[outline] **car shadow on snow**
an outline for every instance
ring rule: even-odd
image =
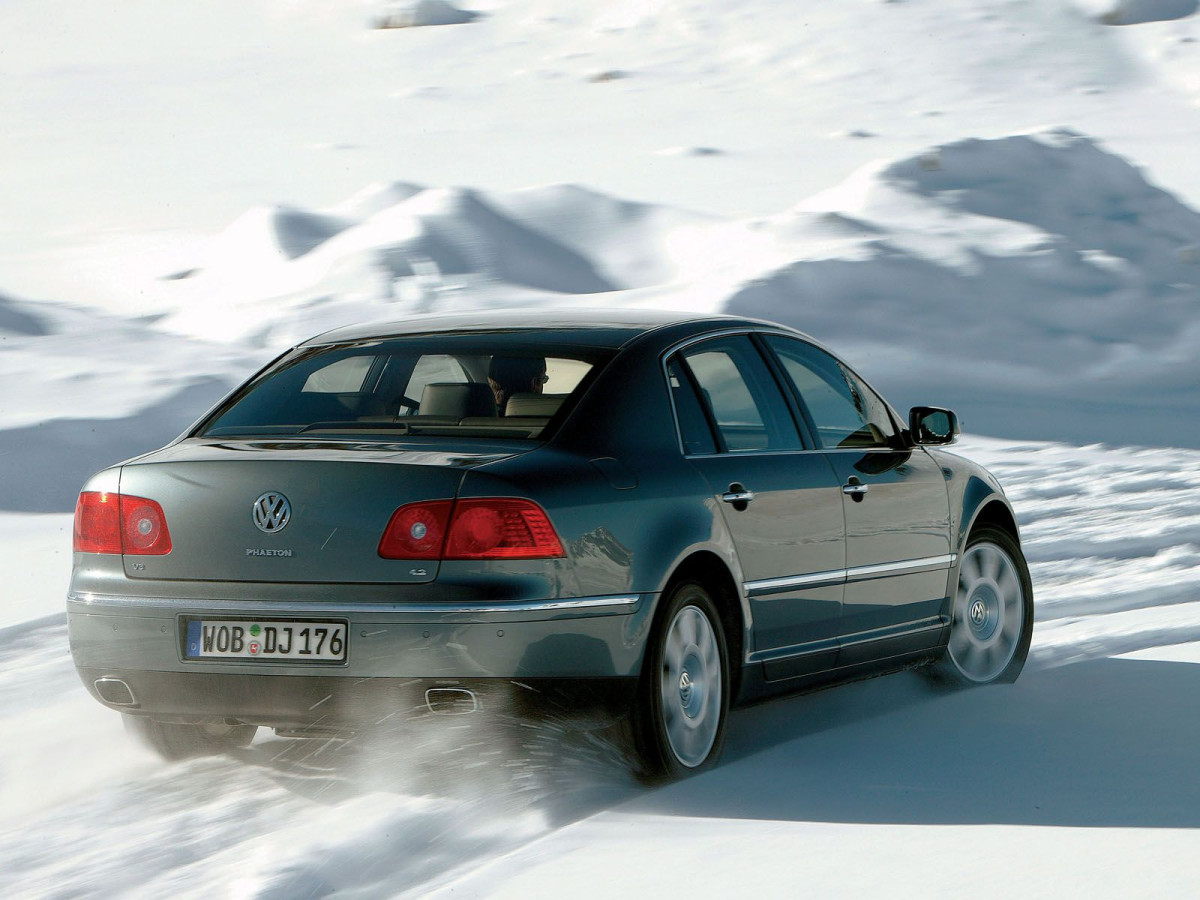
[[[905,824],[1002,824],[1200,828],[1200,780],[1194,777],[1195,747],[1200,745],[1200,664],[1105,658],[1052,669],[1028,670],[1016,685],[954,691],[931,686],[919,673],[904,673],[810,694],[782,698],[733,712],[722,764],[708,773],[652,790],[636,782],[627,748],[615,730],[500,713],[460,720],[421,716],[345,740],[260,740],[236,756],[290,791],[319,803],[334,803],[377,790],[515,810],[537,808],[553,828],[618,805],[623,812],[722,818]]]
[[[1200,745],[1200,664],[1105,658],[1052,669],[1027,670],[1017,684],[962,691],[938,691],[913,672],[823,692],[766,703],[733,713],[724,763],[713,771],[640,797],[621,807],[626,812],[772,820],[913,824],[1001,824],[1150,827],[1200,827],[1200,779],[1195,777],[1196,747]]]

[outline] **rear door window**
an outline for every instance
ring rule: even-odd
[[[690,455],[715,453],[717,449],[708,414],[702,406],[689,372],[684,367],[678,358],[673,358],[668,365],[668,377],[678,425],[681,443],[685,453]]]
[[[776,450],[800,449],[802,445],[798,430],[779,388],[758,351],[747,336],[741,335],[704,342],[681,352],[681,356],[692,377],[719,437],[722,448],[727,451]]]

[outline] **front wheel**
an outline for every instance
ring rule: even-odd
[[[163,722],[148,717],[122,714],[126,731],[165,760],[178,760],[203,756],[214,756],[249,745],[256,733],[258,726],[245,724],[183,724]]]
[[[633,713],[634,736],[647,776],[679,777],[714,765],[722,749],[730,700],[729,665],[725,635],[715,604],[702,586],[685,582],[667,596],[663,617],[652,633]]]
[[[985,525],[971,535],[962,558],[952,612],[950,637],[945,655],[932,669],[942,681],[965,686],[1015,681],[1022,669],[1029,651],[1033,621],[1033,596],[1030,575],[1019,544],[1008,532]]]

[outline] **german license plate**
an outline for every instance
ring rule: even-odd
[[[304,662],[344,662],[347,650],[347,626],[345,622],[316,621],[191,619],[187,621],[185,656],[189,659],[222,659],[281,660]]]

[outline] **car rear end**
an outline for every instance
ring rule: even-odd
[[[527,330],[338,341],[301,347],[247,383],[187,436],[164,449],[99,473],[85,485],[76,511],[74,567],[68,603],[71,650],[82,681],[101,703],[129,714],[172,723],[241,723],[296,729],[367,723],[412,707],[472,708],[475,686],[518,681],[531,688],[568,681],[630,683],[641,667],[639,633],[651,605],[630,591],[586,592],[574,573],[579,517],[537,502],[537,481],[597,472],[584,461],[554,451],[550,439],[615,351],[612,339]],[[546,364],[525,390],[502,391],[488,373],[500,373],[497,358]]]

